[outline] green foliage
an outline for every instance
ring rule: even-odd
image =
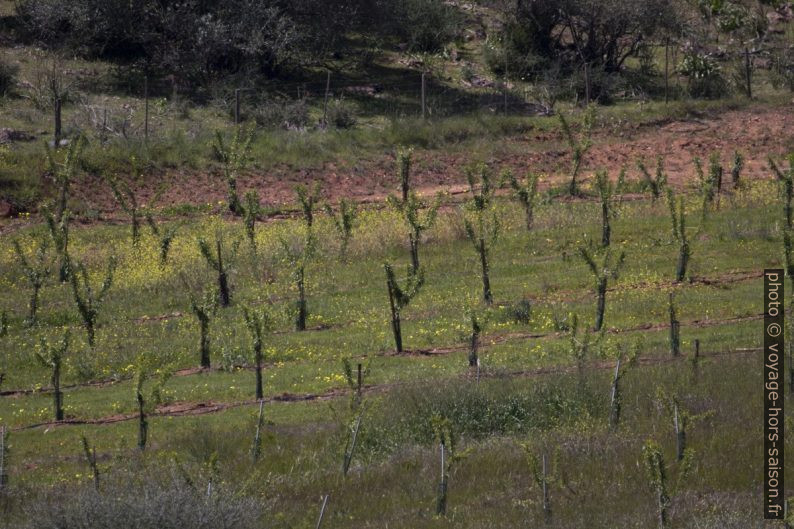
[[[92,348],[95,344],[95,330],[100,308],[112,284],[114,274],[117,264],[117,259],[112,255],[108,262],[106,273],[98,293],[94,293],[87,270],[83,264],[78,262],[73,268],[69,276],[71,281],[73,296],[87,333],[88,343]]]
[[[26,278],[32,290],[29,306],[29,311],[27,321],[28,326],[34,326],[37,322],[37,315],[39,300],[39,293],[50,273],[50,259],[48,255],[49,244],[47,238],[42,238],[35,249],[32,260],[27,257],[18,240],[14,240],[13,244],[18,260]]]
[[[253,126],[247,127],[237,127],[231,142],[226,141],[221,131],[217,131],[214,147],[215,154],[223,166],[223,173],[227,186],[227,200],[230,211],[236,215],[244,214],[237,190],[237,179],[241,171],[246,167],[253,137]]]
[[[585,111],[582,118],[581,127],[578,137],[574,132],[565,116],[560,112],[558,116],[563,135],[571,151],[572,161],[570,172],[570,182],[568,188],[569,195],[576,196],[580,194],[578,178],[583,162],[585,156],[592,146],[592,131],[596,121],[597,113],[596,105],[589,105]]]
[[[347,258],[347,253],[355,222],[358,215],[358,209],[355,202],[342,198],[339,204],[339,216],[335,215],[333,209],[327,203],[325,207],[327,215],[332,218],[335,227],[340,239],[340,257],[344,262]]]
[[[641,173],[645,187],[651,191],[651,195],[654,202],[662,196],[662,194],[667,186],[667,175],[664,169],[664,160],[661,155],[657,157],[656,171],[654,176],[651,175],[643,159],[639,159],[637,162],[637,166]]]

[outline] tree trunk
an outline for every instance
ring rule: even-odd
[[[144,400],[142,395],[138,392],[137,397],[139,416],[138,448],[142,451],[144,450],[147,442],[148,426],[144,409]]]
[[[488,258],[486,244],[484,239],[480,237],[479,244],[479,250],[481,261],[483,289],[483,299],[487,305],[491,305],[493,302],[493,297],[491,291],[489,276]]]
[[[52,378],[55,420],[60,421],[64,420],[64,415],[62,401],[63,397],[60,387],[60,368],[61,370],[60,360],[57,360],[53,366]]]
[[[201,334],[200,341],[200,364],[202,368],[210,369],[211,365],[210,358],[209,333],[209,323],[208,318],[205,316],[200,318],[200,330]]]
[[[612,387],[611,395],[610,418],[609,422],[612,429],[616,429],[619,423],[621,410],[620,401],[620,389],[619,385],[620,377],[620,370],[621,360],[618,358],[615,370]]]
[[[38,301],[41,285],[34,285],[33,290],[30,301],[28,323],[30,326],[34,326],[37,321],[37,315]]]
[[[474,330],[471,336],[469,358],[468,357],[470,367],[477,367],[478,363],[479,331]]]
[[[689,248],[688,243],[684,242],[680,245],[679,257],[676,270],[676,281],[679,282],[683,281],[685,277],[688,264],[689,256]]]
[[[600,331],[603,325],[605,313],[605,302],[607,287],[607,283],[606,279],[604,279],[599,281],[598,288],[597,313],[596,315],[595,330]]]
[[[305,271],[303,265],[298,269],[297,285],[299,293],[298,306],[298,312],[296,320],[296,331],[303,331],[306,329],[307,313],[307,308],[305,294]]]
[[[228,277],[225,271],[220,271],[218,277],[220,298],[220,302],[221,306],[226,307],[230,306],[230,293],[228,283]]]
[[[528,231],[532,231],[534,223],[534,209],[532,204],[525,204],[526,224]]]
[[[399,353],[403,352],[403,347],[401,334],[400,315],[399,309],[397,308],[395,303],[394,294],[391,283],[388,283],[388,289],[392,322],[392,328],[395,342],[396,350]]]
[[[414,233],[409,234],[410,247],[410,251],[412,266],[413,273],[416,274],[419,272],[419,265],[420,267],[418,250],[419,246],[419,235]]]
[[[607,248],[610,244],[611,234],[611,228],[609,214],[609,206],[606,202],[602,204],[602,246]]]
[[[259,400],[263,399],[263,392],[262,369],[262,357],[261,344],[256,349],[255,353],[256,369],[256,399]]]

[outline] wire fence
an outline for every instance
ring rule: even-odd
[[[261,127],[311,128],[334,126],[333,116],[341,104],[357,119],[385,118],[390,119],[423,118],[428,120],[481,113],[524,116],[552,113],[557,99],[562,96],[584,102],[599,99],[606,88],[601,78],[595,79],[589,64],[583,64],[581,70],[565,77],[549,78],[534,84],[471,76],[454,84],[438,76],[411,71],[382,80],[349,79],[330,72],[324,80],[259,83],[243,79],[238,88],[225,88],[204,97],[206,103],[220,111],[231,124],[254,120]],[[194,94],[185,94],[172,76],[155,78],[140,78],[126,87],[128,92],[139,96],[133,102],[115,106],[107,104],[81,104],[68,123],[73,129],[96,136],[103,141],[117,137],[146,139],[177,128],[176,124],[190,115]],[[722,63],[736,65],[730,79],[736,90],[752,97],[756,70],[772,70],[775,58],[787,53],[793,55],[791,48],[735,49],[716,58]],[[657,60],[651,68],[655,70],[657,97],[663,96],[665,100],[681,96],[690,79],[680,74],[682,55],[677,46],[664,46],[664,61]],[[646,99],[649,95],[639,90],[623,90],[619,96],[628,99]],[[59,122],[59,105],[55,104],[54,124]],[[56,141],[62,135],[56,130]]]

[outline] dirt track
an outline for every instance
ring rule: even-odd
[[[629,178],[638,178],[636,159],[645,158],[652,170],[657,155],[664,156],[669,179],[674,185],[683,186],[693,178],[692,159],[697,156],[706,160],[711,152],[720,151],[725,167],[730,166],[734,150],[738,150],[746,156],[745,176],[751,178],[768,178],[767,157],[771,154],[777,156],[794,149],[794,140],[789,131],[794,130],[794,105],[777,108],[759,106],[680,121],[640,125],[615,122],[600,129],[594,134],[594,146],[586,157],[583,175],[587,176],[597,169],[606,169],[615,175],[623,165],[629,169]],[[323,182],[326,196],[333,203],[343,196],[365,202],[380,201],[397,188],[394,154],[384,154],[374,158],[359,160],[350,167],[328,162],[319,168],[303,169],[282,166],[266,171],[250,171],[241,177],[238,184],[241,192],[256,188],[265,204],[275,207],[294,203],[294,185],[318,179]],[[548,176],[543,185],[554,185],[565,181],[571,158],[558,133],[531,132],[502,140],[512,154],[486,161],[499,168],[511,168],[519,175],[531,170]],[[142,193],[144,201],[164,179],[171,185],[159,204],[217,204],[226,198],[225,183],[217,172],[180,170],[153,175],[151,187]],[[421,193],[432,193],[440,190],[460,192],[465,189],[464,166],[474,161],[468,153],[416,150],[412,182]],[[74,194],[100,211],[103,219],[122,219],[107,185],[97,177],[87,176],[76,187]]]

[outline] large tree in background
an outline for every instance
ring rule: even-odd
[[[346,51],[346,39],[352,33],[394,36],[404,41],[411,51],[437,51],[456,35],[459,10],[440,0],[223,0],[69,0],[17,0],[17,15],[29,38],[51,47],[64,48],[83,56],[102,58],[155,73],[172,76],[184,88],[202,87],[231,73],[241,72],[272,77],[296,68],[322,64],[330,58]]]
[[[663,30],[676,26],[677,10],[672,0],[560,0],[552,2],[545,0],[517,0],[503,5],[504,25],[503,32],[500,38],[502,46],[510,56],[523,58],[524,62],[544,65],[552,61],[572,68],[585,63],[609,73],[620,71],[626,59],[637,52],[641,44]]]

